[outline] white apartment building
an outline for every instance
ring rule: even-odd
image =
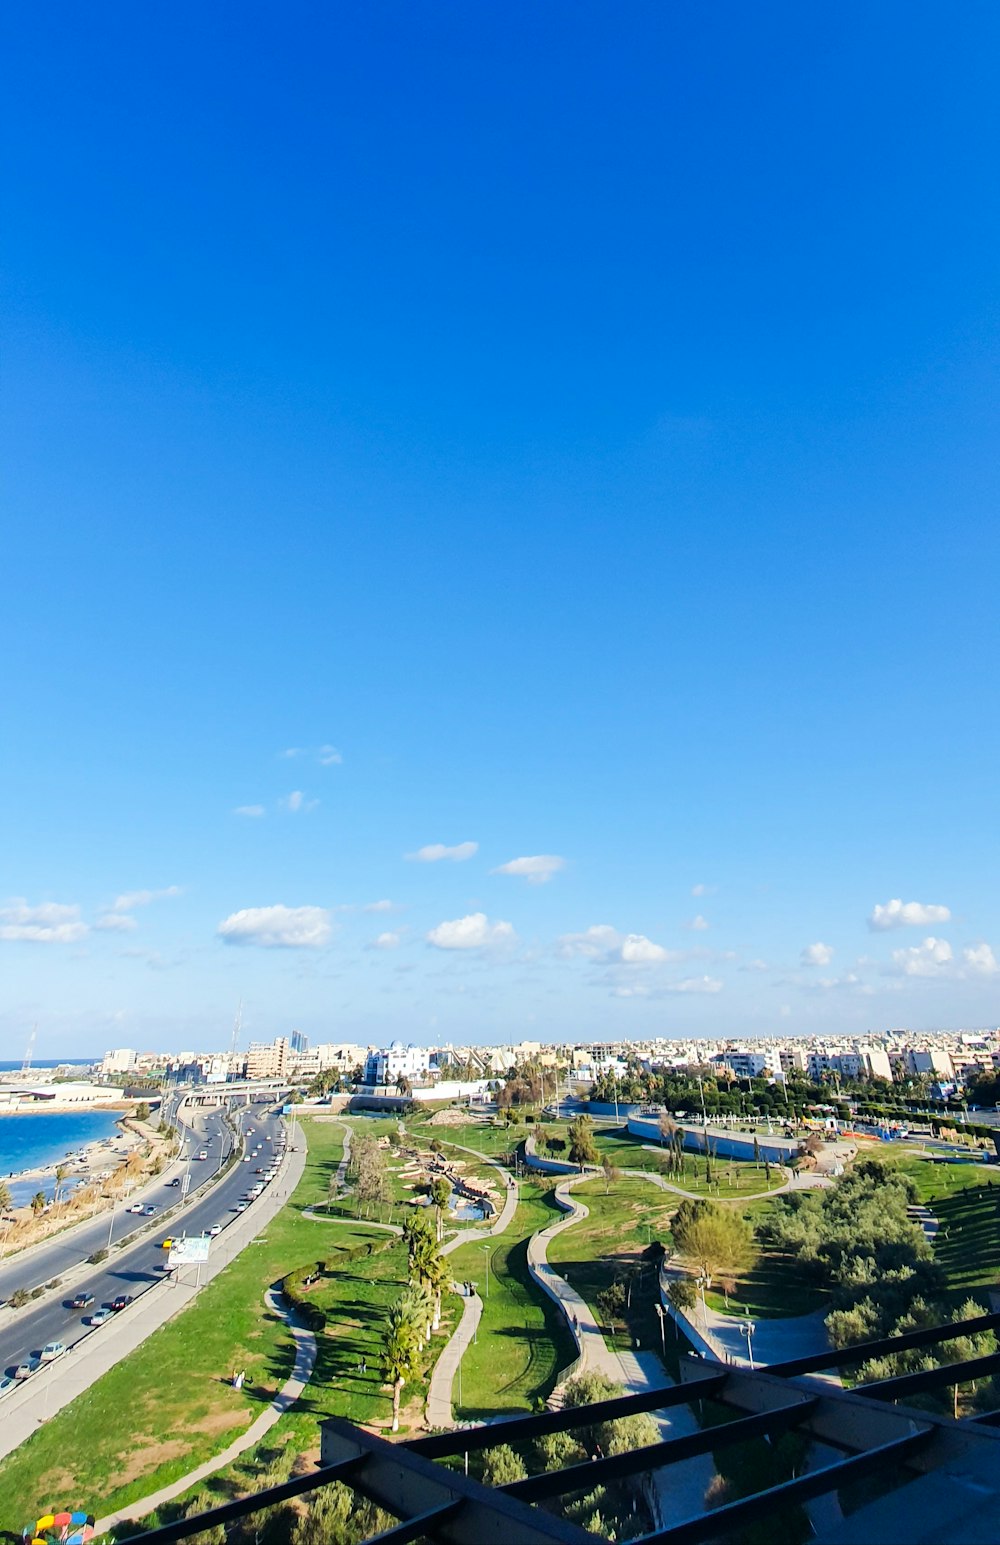
[[[104,1054],[101,1065],[101,1073],[103,1077],[111,1077],[129,1072],[136,1064],[136,1054],[133,1049],[122,1048],[109,1051]]]
[[[731,1048],[712,1057],[712,1066],[721,1069],[727,1066],[737,1078],[780,1077],[782,1070],[781,1058],[777,1049],[767,1048],[756,1050]]]
[[[906,1067],[908,1072],[915,1074],[924,1074],[951,1081],[955,1075],[951,1056],[945,1051],[936,1049],[924,1050],[910,1050],[906,1054]]]
[[[429,1075],[430,1053],[428,1048],[411,1045],[406,1046],[395,1040],[388,1048],[369,1052],[365,1065],[364,1083],[369,1086],[395,1086],[400,1079],[405,1078],[413,1085],[426,1081]]]

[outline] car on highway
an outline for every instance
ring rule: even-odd
[[[95,1298],[93,1294],[85,1291],[76,1294],[71,1301],[70,1307],[74,1310],[85,1310],[90,1308],[95,1302]]]
[[[142,1214],[144,1211],[144,1205],[141,1201],[131,1204],[127,1210],[132,1214]]]
[[[40,1359],[42,1363],[48,1363],[56,1360],[64,1355],[67,1351],[67,1347],[65,1343],[60,1340],[53,1340],[45,1344],[40,1353]]]
[[[36,1356],[32,1356],[21,1362],[15,1369],[13,1377],[16,1381],[20,1382],[32,1376],[41,1366],[41,1360]]]
[[[142,1209],[145,1216],[152,1216],[156,1213],[157,1209],[154,1204],[148,1204]]]
[[[247,1209],[249,1205],[248,1201],[242,1200],[238,1202],[233,1210],[238,1213],[241,1213]]]
[[[217,1237],[222,1231],[222,1225],[216,1224],[210,1227],[207,1231],[208,1236],[212,1238]]]
[[[167,1183],[168,1187],[176,1187],[180,1186],[181,1182],[180,1177],[175,1177],[168,1182]]]
[[[172,1248],[175,1240],[169,1236],[160,1241],[160,1247],[163,1249],[168,1250]]]
[[[114,1313],[123,1310],[134,1302],[134,1295],[126,1294],[120,1294],[111,1303],[110,1308]]]
[[[252,1163],[252,1155],[246,1155],[241,1162],[248,1163]]]
[[[199,1161],[203,1161],[208,1159],[208,1153],[206,1149],[201,1149],[195,1157]]]
[[[90,1315],[89,1319],[89,1323],[93,1328],[104,1324],[113,1318],[112,1310],[107,1307],[102,1307]]]

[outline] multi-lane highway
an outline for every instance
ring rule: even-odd
[[[178,1220],[174,1231],[170,1219],[141,1235],[134,1243],[112,1251],[108,1259],[82,1275],[76,1270],[65,1294],[49,1295],[43,1305],[6,1314],[0,1329],[0,1371],[8,1372],[54,1340],[71,1346],[84,1335],[113,1333],[109,1329],[90,1329],[89,1314],[123,1294],[137,1295],[161,1278],[167,1257],[160,1241],[172,1232],[195,1235],[235,1220],[237,1205],[253,1181],[261,1179],[254,1171],[271,1158],[283,1127],[272,1106],[252,1105],[236,1113],[244,1132],[252,1131],[246,1151],[262,1146],[258,1160],[238,1163]],[[109,1222],[107,1214],[92,1225],[80,1226],[60,1245],[58,1239],[46,1251],[43,1264],[38,1254],[19,1268],[15,1261],[0,1274],[0,1294],[5,1299],[19,1286],[32,1287],[69,1271],[108,1244]],[[211,1158],[191,1163],[192,1183],[203,1181],[222,1166],[232,1143],[219,1109],[197,1111],[185,1121],[193,1127],[186,1140],[196,1154],[205,1146]],[[185,1174],[190,1158],[184,1157],[138,1194],[164,1211],[180,1198],[182,1188],[168,1184],[175,1174]],[[114,1240],[154,1220],[123,1213],[116,1219]],[[71,1310],[70,1299],[78,1293],[93,1294],[95,1303],[83,1313]]]

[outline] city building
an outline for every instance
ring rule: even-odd
[[[246,1055],[246,1076],[248,1080],[258,1079],[281,1078],[285,1076],[288,1069],[290,1046],[289,1037],[278,1037],[270,1043],[251,1042]]]
[[[429,1076],[430,1060],[430,1049],[412,1045],[406,1046],[395,1040],[388,1048],[369,1052],[365,1063],[364,1084],[373,1087],[394,1086],[403,1078],[413,1085],[426,1081]]]
[[[136,1052],[128,1047],[105,1052],[100,1067],[101,1076],[106,1078],[127,1073],[135,1067],[136,1061]]]

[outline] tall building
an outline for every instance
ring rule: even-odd
[[[296,1056],[304,1054],[308,1049],[308,1037],[300,1031],[294,1030],[290,1032],[289,1043],[291,1053]]]
[[[104,1078],[127,1072],[135,1065],[136,1055],[134,1050],[127,1048],[122,1048],[106,1052],[102,1060],[101,1073]]]
[[[406,1047],[399,1041],[394,1041],[389,1048],[370,1052],[365,1065],[364,1084],[372,1086],[394,1086],[400,1078],[405,1078],[412,1084],[424,1082],[428,1075],[430,1054],[428,1049],[411,1045]]]
[[[288,1037],[278,1037],[272,1043],[251,1042],[246,1057],[246,1078],[251,1079],[280,1078],[285,1076],[289,1060],[290,1045]]]

